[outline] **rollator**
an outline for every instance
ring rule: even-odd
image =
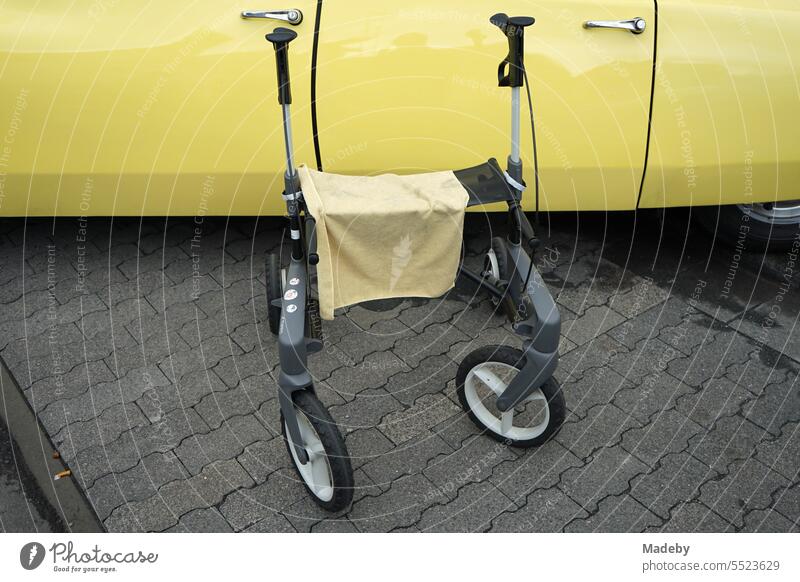
[[[487,252],[483,272],[477,273],[465,267],[460,256],[456,257],[454,276],[461,274],[485,290],[511,323],[514,331],[522,338],[522,349],[493,344],[473,350],[461,361],[455,378],[459,401],[474,424],[489,436],[514,447],[535,447],[551,439],[564,420],[565,402],[560,386],[553,376],[557,364],[561,322],[557,307],[531,258],[539,243],[533,228],[522,209],[523,165],[520,155],[520,90],[526,77],[524,65],[524,31],[535,19],[496,14],[489,20],[507,36],[509,51],[498,70],[499,85],[512,90],[511,152],[504,172],[494,158],[481,165],[451,172],[465,191],[466,207],[506,201],[508,206],[509,232],[507,238],[493,237]],[[277,335],[280,366],[278,382],[282,429],[288,452],[313,501],[329,512],[348,508],[353,499],[354,479],[348,451],[337,424],[315,394],[314,383],[306,365],[308,356],[324,348],[316,270],[321,260],[330,260],[318,252],[318,220],[309,209],[309,195],[304,189],[293,153],[290,107],[291,100],[288,47],[298,34],[286,28],[277,28],[265,38],[273,44],[277,63],[278,97],[282,110],[286,155],[283,196],[286,202],[291,240],[291,262],[282,269],[278,255],[269,254],[266,261],[267,312],[270,331]],[[401,188],[431,175],[390,176]],[[317,180],[328,175],[320,172]]]

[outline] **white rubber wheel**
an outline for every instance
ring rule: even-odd
[[[563,423],[565,406],[563,394],[557,382],[552,377],[524,400],[508,411],[502,412],[496,407],[496,401],[524,365],[524,354],[519,350],[504,346],[488,346],[474,351],[466,357],[460,366],[457,375],[457,392],[462,405],[474,423],[493,438],[515,446],[528,447],[540,445],[548,440]]]
[[[281,417],[281,422],[285,443],[296,470],[306,489],[316,503],[328,511],[339,511],[348,507],[353,499],[353,472],[345,443],[337,426],[325,407],[309,389],[294,393],[294,403],[304,449],[308,456],[308,462],[302,464],[291,441],[285,419]]]
[[[328,502],[333,498],[333,481],[330,464],[323,444],[319,436],[303,412],[297,412],[298,422],[305,449],[308,456],[308,462],[304,464],[300,462],[294,446],[289,447],[290,453],[297,470],[310,492],[321,501]],[[288,435],[288,427],[284,425],[284,431]]]
[[[487,272],[492,275],[496,279],[500,279],[500,274],[497,256],[494,249],[489,249],[486,256],[487,268]]]

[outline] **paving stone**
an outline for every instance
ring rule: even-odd
[[[288,520],[284,516],[277,513],[273,513],[260,520],[244,530],[244,533],[296,533],[296,531]]]
[[[206,465],[215,461],[234,458],[243,452],[246,446],[258,441],[269,440],[272,436],[253,414],[244,416],[235,416],[228,419],[218,428],[203,434],[195,434],[182,441],[176,450],[176,454],[191,474],[197,474]]]
[[[771,497],[774,502],[774,508],[789,519],[793,521],[796,529],[800,524],[800,483],[795,479],[790,487],[780,488],[772,493]]]
[[[580,381],[586,372],[596,369],[607,368],[611,361],[621,354],[626,354],[629,350],[622,344],[607,335],[600,335],[589,342],[577,348],[560,359],[558,371],[565,383]]]
[[[418,521],[423,507],[421,493],[430,489],[433,485],[421,474],[403,476],[392,482],[390,488],[379,497],[367,496],[354,503],[348,516],[351,522],[362,532],[384,532],[412,525]]]
[[[151,367],[131,371],[118,380],[94,385],[84,393],[77,397],[61,400],[52,404],[39,414],[40,419],[48,430],[53,433],[70,423],[74,422],[91,420],[109,408],[133,401],[143,395],[147,390],[167,383],[166,379],[157,368]],[[155,417],[144,410],[145,414],[151,422]]]
[[[349,308],[345,317],[361,330],[369,330],[374,324],[390,320],[395,320],[402,311],[410,305],[409,299],[398,299],[396,300],[392,299],[383,301],[378,301],[370,303],[376,308],[371,309],[363,305],[355,305]]]
[[[193,407],[210,428],[215,429],[220,427],[225,420],[233,417],[259,413],[260,406],[268,400],[275,397],[273,390],[268,390],[266,386],[255,384],[251,385],[243,384],[236,388],[226,391],[212,393],[204,397]]]
[[[459,490],[456,499],[446,504],[435,503],[423,511],[420,519],[414,526],[424,532],[481,532],[488,529],[493,518],[504,511],[515,508],[514,503],[488,482],[468,484]]]
[[[448,322],[457,314],[468,308],[468,304],[446,295],[444,298],[429,299],[413,298],[408,301],[409,305],[405,305],[399,314],[398,319],[407,326],[418,333],[433,324]]]
[[[372,461],[391,451],[395,445],[376,428],[365,428],[347,433],[344,437],[353,468],[357,469],[363,465]]]
[[[800,453],[800,422],[790,422],[783,426],[780,436],[773,440],[762,440],[756,447],[756,458],[769,467],[791,480],[796,480],[798,477]]]
[[[562,384],[562,389],[565,395],[568,409],[579,417],[585,417],[591,408],[601,404],[616,403],[616,395],[627,385],[623,378],[609,367],[600,367],[587,370],[578,378],[567,376],[568,380]]]
[[[689,357],[674,359],[670,361],[667,369],[669,373],[694,387],[699,387],[712,378],[718,378],[725,375],[729,366],[746,361],[757,346],[753,341],[732,331],[718,332],[712,340],[704,343]]]
[[[615,394],[614,404],[624,411],[632,415],[638,422],[645,424],[652,418],[663,411],[675,408],[676,402],[681,396],[694,393],[695,390],[667,373],[654,373],[644,377],[640,383],[627,383]]]
[[[632,487],[630,494],[651,511],[665,520],[669,520],[674,509],[684,502],[696,499],[699,495],[701,486],[705,483],[720,476],[718,472],[685,453],[668,454],[658,460],[653,470],[635,480]]]
[[[749,337],[755,342],[764,343],[775,350],[792,358],[796,361],[800,360],[800,342],[797,336],[795,322],[800,309],[797,293],[789,293],[784,295],[776,296],[760,305],[750,308],[735,322],[737,331]]]
[[[538,489],[548,489],[558,484],[562,475],[567,469],[581,466],[584,462],[571,452],[562,446],[556,440],[552,440],[539,447],[526,451],[524,455],[518,458],[502,462],[496,466],[489,477],[491,482],[508,497],[516,502],[524,502],[525,497],[532,491]]]
[[[143,298],[149,295],[156,296],[157,292],[172,284],[161,271],[142,273],[130,280],[123,276],[121,281],[116,275],[119,271],[114,269],[111,275],[106,271],[100,274],[99,282],[94,272],[87,277],[87,288],[97,291],[107,305],[114,305],[125,300]],[[103,256],[109,258],[107,253]]]
[[[433,493],[439,496],[451,496],[468,483],[481,482],[490,478],[496,467],[505,461],[517,458],[507,445],[482,436],[478,436],[468,440],[456,451],[443,453],[429,462],[423,472],[436,486]]]
[[[59,450],[62,457],[66,460],[74,458],[79,451],[97,444],[111,442],[119,437],[123,432],[138,427],[144,426],[149,423],[136,404],[126,403],[112,406],[101,413],[93,419],[71,423],[59,431],[53,438],[53,442]]]
[[[502,513],[492,521],[491,532],[511,532],[520,533],[543,532],[561,532],[571,522],[577,518],[584,518],[588,516],[587,512],[560,489],[555,488],[536,490],[527,497],[525,505],[517,511]]]
[[[158,364],[167,377],[174,383],[182,378],[199,370],[210,370],[226,357],[243,353],[240,348],[226,337],[215,337],[204,341],[201,349],[191,349],[172,353]]]
[[[583,466],[569,469],[562,474],[560,486],[568,495],[588,511],[595,511],[599,502],[609,495],[618,495],[628,490],[634,478],[645,473],[647,469],[646,465],[619,446],[608,448],[603,448],[598,451]]]
[[[429,394],[421,397],[409,408],[386,415],[378,427],[380,431],[396,444],[400,444],[409,440],[415,436],[423,433],[459,412],[459,407],[443,394]]]
[[[115,380],[114,375],[104,362],[100,360],[79,364],[73,368],[56,375],[42,379],[32,384],[28,395],[34,408],[40,410],[59,400],[78,396],[88,391],[93,384]]]
[[[738,250],[721,247],[715,249],[716,257],[707,264],[691,265],[682,276],[676,279],[675,290],[679,292],[691,292],[684,287],[692,284],[693,278],[701,278],[707,283],[701,294],[697,295],[696,307],[723,321],[729,321],[749,309],[774,299],[779,286],[767,277],[759,277],[759,272],[740,268],[740,258],[734,255]]]
[[[398,374],[409,371],[410,367],[391,352],[378,352],[367,356],[359,363],[354,362],[342,364],[327,378],[326,383],[332,388],[346,401],[350,401],[362,391],[383,387],[392,376]]]
[[[140,273],[163,270],[174,261],[180,260],[184,260],[188,257],[185,252],[176,246],[170,246],[162,249],[162,252],[155,252],[145,255],[140,255],[122,262],[118,267],[121,272],[129,279],[135,278]]]
[[[161,486],[167,483],[189,477],[187,473],[173,452],[153,453],[143,457],[137,465],[127,470],[106,475],[96,480],[94,484],[86,490],[87,496],[101,521],[106,519],[114,509],[124,504],[146,499],[157,493]]]
[[[782,428],[786,423],[800,421],[800,386],[797,382],[797,375],[783,382],[765,386],[755,399],[745,405],[743,413],[746,418],[774,435],[780,434]]]
[[[339,349],[343,352],[350,355],[356,362],[360,362],[369,354],[391,349],[398,342],[416,334],[395,318],[377,323],[368,330],[348,334],[341,338],[337,344]]]
[[[296,502],[291,505],[283,514],[292,524],[295,529],[300,532],[329,533],[349,533],[358,531],[354,524],[347,518],[349,511],[346,509],[337,513],[331,513],[321,508],[313,501],[309,495],[304,495]],[[355,503],[367,496],[374,496],[381,494],[381,489],[374,485],[367,475],[362,470],[354,470],[354,490],[353,498]]]
[[[598,306],[587,309],[585,313],[576,319],[563,326],[563,331],[567,338],[578,345],[586,344],[599,335],[603,334],[624,321],[624,317],[606,306]]]
[[[342,430],[352,430],[377,426],[385,416],[392,412],[399,411],[403,407],[395,398],[383,389],[376,389],[362,391],[353,401],[340,405],[331,407],[329,411]]]
[[[738,416],[720,419],[711,431],[696,434],[690,438],[688,451],[694,456],[713,468],[725,473],[727,467],[732,461],[750,458],[758,444],[765,440],[769,440],[769,435],[762,429],[749,421]]]
[[[498,313],[496,307],[488,300],[481,302],[476,302],[469,306],[465,307],[452,316],[450,322],[460,330],[471,337],[476,337],[483,334],[487,330],[498,327],[505,322],[505,318]]]
[[[104,523],[109,532],[135,532],[164,531],[177,523],[180,517],[192,510],[210,507],[219,503],[228,494],[240,488],[252,485],[252,481],[234,459],[215,463],[206,467],[202,473],[191,478],[172,482],[162,487],[157,494],[144,500],[126,504],[116,509]]]
[[[613,309],[625,317],[630,319],[638,316],[648,310],[665,302],[670,297],[670,292],[656,284],[651,277],[637,277],[633,279],[634,283],[632,288],[626,291],[620,290],[609,298],[608,305]]]
[[[74,298],[67,303],[62,305],[58,304],[49,306],[45,309],[35,312],[25,319],[25,329],[27,334],[35,335],[47,332],[55,324],[73,323],[77,322],[87,315],[99,311],[105,311],[108,307],[95,295],[88,295]]]
[[[175,333],[165,334],[155,334],[144,339],[140,336],[133,335],[140,344],[127,348],[114,350],[111,354],[104,358],[107,364],[117,376],[123,376],[134,370],[156,365],[168,359],[173,354],[177,354],[190,349],[188,345]]]
[[[761,394],[768,385],[782,382],[787,379],[787,372],[796,374],[800,369],[796,363],[767,346],[762,345],[749,354],[747,358],[740,362],[735,362],[726,368],[726,377],[740,385],[756,395]]]
[[[577,519],[569,523],[564,530],[568,532],[582,532],[587,533],[610,532],[620,533],[645,531],[646,528],[660,525],[663,521],[635,499],[629,495],[624,494],[617,496],[609,496],[599,502],[597,511],[585,519]]]
[[[667,325],[661,328],[658,333],[658,338],[666,344],[686,355],[692,355],[712,341],[721,333],[725,333],[729,329],[717,320],[703,313],[697,313],[686,310],[680,323],[675,325]]]
[[[271,474],[280,469],[291,469],[291,461],[282,436],[278,436],[267,440],[260,440],[245,447],[243,452],[236,458],[257,484],[263,483]]]
[[[99,334],[107,333],[110,328],[114,330],[115,334],[132,324],[135,326],[137,321],[146,320],[155,316],[156,312],[148,302],[142,298],[136,297],[120,301],[105,310],[98,311],[88,314],[80,320],[79,326],[86,337],[91,338]]]
[[[676,409],[704,428],[710,429],[719,418],[730,416],[738,412],[744,404],[754,399],[752,393],[725,378],[708,380],[698,391],[686,394],[678,398],[676,404]]]
[[[771,494],[780,488],[788,485],[788,481],[755,459],[747,459],[732,463],[727,474],[721,478],[710,481],[701,487],[701,494],[699,499],[705,504],[730,522],[739,527],[743,527],[743,516],[751,510],[763,508],[769,506],[771,499]]]
[[[403,372],[392,375],[384,388],[394,397],[407,406],[413,405],[417,399],[426,394],[433,394],[442,392],[448,382],[456,376],[457,367],[452,360],[445,356],[432,356],[421,361],[419,365],[408,372]]]
[[[208,431],[207,427],[193,410],[177,410],[166,415],[159,422],[130,430],[112,442],[92,446],[78,453],[73,469],[77,481],[83,486],[88,488],[101,476],[111,473],[117,473],[132,468],[144,457],[154,452],[166,452],[171,450],[187,437],[194,434],[199,430]]]
[[[628,352],[620,352],[614,355],[610,363],[611,367],[628,381],[635,383],[641,383],[649,376],[653,374],[660,374],[669,369],[669,364],[682,354],[676,350],[658,339],[643,340],[632,350]]]
[[[586,458],[600,447],[609,447],[619,444],[624,434],[641,426],[635,419],[612,404],[605,404],[593,407],[586,414],[585,418],[565,422],[555,437],[557,441],[581,458]]]
[[[417,335],[397,342],[392,351],[411,367],[415,367],[424,359],[433,355],[446,355],[455,343],[467,341],[471,338],[449,323],[440,324],[432,324],[426,327]]]
[[[307,494],[295,472],[280,471],[271,474],[264,483],[248,489],[241,489],[230,494],[219,507],[222,514],[235,531],[239,531],[249,527],[259,521],[284,510]]]
[[[483,433],[483,431],[473,423],[463,409],[459,409],[459,413],[441,422],[436,426],[431,428],[431,432],[442,438],[454,450],[459,448],[464,444],[467,439],[472,438]],[[458,402],[457,395],[444,392],[454,404]]]
[[[744,524],[740,531],[744,532],[761,533],[786,533],[799,531],[797,525],[776,511],[771,509],[752,510],[744,516]]]
[[[177,383],[167,382],[162,385],[154,386],[143,393],[136,401],[148,418],[158,418],[173,410],[189,408],[196,405],[204,399],[228,390],[228,388],[213,371],[202,369],[184,375]]]
[[[660,458],[667,454],[680,452],[686,450],[691,438],[705,434],[704,429],[675,410],[667,410],[655,415],[649,424],[626,431],[622,438],[622,446],[628,451],[654,468]]]
[[[671,513],[671,518],[660,526],[650,527],[647,531],[665,533],[721,533],[734,531],[732,525],[698,500],[686,503],[680,503]]]
[[[489,345],[508,345],[519,349],[521,346],[521,338],[505,327],[497,326],[482,329],[474,334],[469,340],[455,342],[447,352],[447,356],[455,362],[460,364],[463,359],[474,350],[482,348]]]
[[[391,482],[405,475],[410,475],[419,473],[435,459],[451,453],[452,449],[440,438],[428,432],[419,436],[396,447],[382,455],[364,464],[361,468],[375,484],[383,488],[387,487]],[[430,494],[435,490],[432,486],[420,492],[420,495]]]

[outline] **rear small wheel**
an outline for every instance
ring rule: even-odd
[[[268,323],[271,333],[277,335],[279,331],[281,312],[281,307],[273,305],[273,300],[281,299],[283,286],[283,275],[278,255],[272,253],[268,253],[266,259],[266,285],[267,307]]]
[[[490,247],[486,254],[484,265],[484,275],[490,275],[496,280],[500,280],[505,282],[500,286],[507,285],[511,277],[510,259],[506,243],[501,237],[492,237]],[[506,292],[502,297],[491,296],[491,302],[496,306],[500,307],[512,323],[516,318],[516,310],[510,295]]]
[[[310,496],[319,506],[328,511],[337,512],[346,508],[352,503],[354,485],[353,472],[346,445],[336,424],[324,406],[312,392],[305,390],[294,393],[294,403],[303,444],[309,458],[305,465],[301,464],[290,438],[288,428],[282,414],[281,418],[284,440],[297,472]]]
[[[459,367],[456,377],[457,393],[461,404],[473,423],[496,440],[520,447],[533,447],[543,444],[555,434],[563,422],[566,408],[563,393],[557,381],[551,378],[519,404],[509,411],[501,412],[496,406],[497,399],[525,364],[524,352],[507,346],[486,346],[472,352],[466,356]]]

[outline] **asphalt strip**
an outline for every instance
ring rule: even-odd
[[[10,435],[7,451],[12,458],[21,491],[19,498],[11,503],[31,503],[30,510],[48,523],[51,531],[62,531],[76,533],[93,533],[105,531],[89,502],[71,476],[55,480],[56,475],[68,469],[58,456],[57,452],[45,430],[40,424],[18,384],[0,357],[0,419],[6,426]],[[32,531],[37,530],[34,519],[30,525]],[[13,532],[13,524],[9,524],[5,528]]]

